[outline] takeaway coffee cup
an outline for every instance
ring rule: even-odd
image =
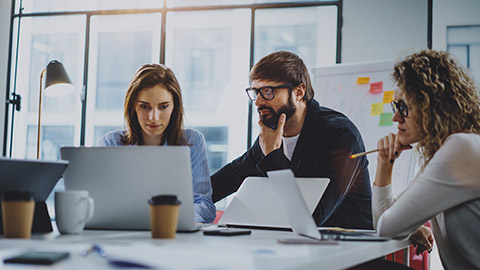
[[[35,205],[33,198],[33,194],[29,192],[9,191],[2,194],[2,212],[4,236],[6,238],[31,238],[31,233],[34,213]]]
[[[86,222],[92,218],[94,213],[94,201],[89,195],[88,191],[82,190],[70,190],[64,191],[55,192],[55,206],[56,224],[60,233],[65,234],[78,234],[82,232]]]
[[[148,202],[150,206],[150,220],[151,232],[152,238],[165,238],[170,239],[175,238],[175,235],[178,221],[179,211],[179,207],[181,203],[175,195],[159,195],[151,198]]]

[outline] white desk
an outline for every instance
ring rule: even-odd
[[[101,245],[108,254],[108,258],[118,258],[136,261],[163,269],[293,269],[342,269],[362,263],[382,256],[403,248],[410,244],[407,240],[397,241],[393,240],[384,242],[342,242],[338,245],[294,245],[278,244],[276,239],[297,237],[292,232],[253,230],[251,235],[226,237],[212,236],[204,236],[202,232],[177,234],[176,239],[172,240],[151,240],[149,231],[92,231],[88,230],[79,235],[60,235],[56,232],[42,236],[36,235],[30,240],[0,239],[0,255],[2,259],[18,254],[27,249],[47,251],[68,250],[71,254],[69,258],[50,267],[45,267],[41,269],[117,269],[110,266],[105,258],[93,253],[85,257],[80,255],[80,251],[89,247],[94,243]],[[6,269],[36,269],[37,267],[9,264],[2,266]]]

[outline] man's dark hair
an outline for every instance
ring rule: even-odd
[[[265,80],[288,83],[292,83],[294,87],[298,86],[299,84],[303,83],[305,87],[305,94],[303,98],[308,104],[313,99],[314,93],[307,67],[305,65],[302,59],[294,53],[286,51],[278,51],[264,57],[258,62],[255,65],[250,72],[249,77],[250,81],[259,80]]]

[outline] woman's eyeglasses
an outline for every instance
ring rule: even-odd
[[[408,115],[408,110],[407,106],[403,100],[398,100],[400,101],[392,101],[391,104],[392,110],[395,115],[397,109],[402,117],[407,117]]]
[[[250,87],[246,89],[247,94],[250,99],[250,100],[254,101],[257,99],[257,95],[260,94],[264,100],[272,100],[274,97],[274,92],[276,89],[287,88],[291,90],[292,86],[293,86],[291,82],[286,84],[275,86],[267,86],[259,88],[256,88]]]

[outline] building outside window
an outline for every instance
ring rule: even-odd
[[[207,143],[207,152],[211,174],[228,162],[241,154],[246,148],[247,117],[248,100],[243,89],[248,85],[250,28],[248,26],[251,20],[250,10],[244,9],[177,12],[167,13],[166,46],[166,65],[171,67],[175,73],[182,87],[185,112],[185,125],[207,131],[205,135]]]
[[[454,55],[459,62],[470,71],[477,84],[480,84],[480,25],[475,25],[471,26],[453,26],[447,27],[447,50]]]
[[[306,7],[275,9],[261,9],[256,12],[255,39],[255,44],[254,57],[256,62],[266,55],[273,52],[283,50],[294,52],[300,56],[309,70],[310,75],[312,75],[312,67],[334,65],[336,61],[337,13],[337,7],[333,6],[325,6],[323,7]],[[258,124],[258,114],[254,113],[254,117],[252,129],[252,143],[256,139],[259,129]]]
[[[90,37],[88,46],[89,50],[86,107],[85,146],[96,146],[101,136],[111,130],[124,129],[124,98],[129,83],[136,70],[144,64],[158,62],[160,50],[160,37],[161,13],[147,13],[149,14],[96,15],[91,17]]]

